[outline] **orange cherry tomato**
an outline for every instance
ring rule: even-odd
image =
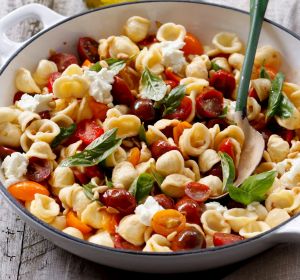
[[[235,160],[235,156],[234,147],[232,142],[230,138],[226,138],[224,139],[223,139],[219,145],[218,150],[221,152],[227,153],[233,160],[234,162]]]
[[[204,53],[204,50],[202,44],[199,40],[198,38],[197,38],[192,34],[188,32],[187,33],[184,40],[185,44],[182,50],[186,56],[191,55],[200,55]]]
[[[25,182],[20,182],[12,185],[8,187],[8,192],[14,197],[22,201],[30,201],[34,199],[34,195],[37,194],[42,194],[48,196],[50,195],[49,190],[48,192],[47,188],[40,184],[32,181],[23,181]]]
[[[101,227],[105,230],[111,234],[115,234],[116,232],[116,228],[120,221],[120,215],[117,214],[113,214],[109,213],[105,210],[101,210],[102,215],[103,213],[102,218]]]
[[[89,101],[89,105],[92,111],[94,118],[99,119],[102,121],[104,121],[106,117],[106,114],[108,110],[109,109],[107,105],[96,101],[95,100],[94,98],[90,98]]]
[[[273,80],[278,72],[277,70],[270,66],[265,66],[264,65],[265,69],[269,75],[271,80]]]
[[[159,211],[153,216],[151,226],[152,224],[152,227],[155,232],[164,236],[168,236],[171,233],[175,231],[179,232],[184,229],[186,223],[186,219],[185,216],[178,211],[173,209],[165,209],[167,210],[163,210]]]
[[[167,80],[171,80],[176,83],[176,87],[178,85],[181,79],[181,77],[176,74],[169,68],[168,67],[165,71],[165,75],[167,79]]]
[[[184,129],[189,128],[193,127],[192,126],[189,122],[185,121],[183,121],[173,128],[173,136],[175,144],[178,145],[180,136],[181,136],[184,130]]]
[[[80,221],[80,220],[73,211],[69,211],[67,215],[66,216],[66,222],[68,227],[73,227],[79,230],[84,234],[87,234],[91,232],[92,230],[92,228]]]
[[[84,67],[84,66],[89,68],[89,67],[93,65],[93,63],[89,60],[87,59],[83,62],[82,67]]]
[[[131,149],[128,156],[128,161],[134,166],[135,166],[139,163],[140,157],[140,150],[136,147],[135,147]]]

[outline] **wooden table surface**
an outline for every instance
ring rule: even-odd
[[[27,280],[32,279],[46,280],[77,279],[114,279],[118,277],[133,279],[137,278],[148,279],[182,279],[183,277],[200,278],[235,280],[263,280],[267,279],[278,280],[291,280],[300,279],[300,244],[282,244],[264,253],[246,261],[231,266],[210,271],[186,274],[168,275],[163,276],[126,272],[102,266],[85,260],[69,253],[59,248],[39,235],[18,217],[0,196],[0,280],[15,279]],[[270,0],[267,17],[300,34],[300,0]],[[0,0],[0,18],[17,7],[30,3],[41,3],[66,16],[78,13],[84,9],[83,3],[79,0]],[[29,36],[36,31],[39,25],[31,20],[18,26],[10,31],[10,37],[18,41]],[[221,3],[247,10],[249,0],[210,0],[207,2]]]

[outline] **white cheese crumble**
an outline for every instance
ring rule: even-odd
[[[98,102],[105,103],[103,104],[108,104],[112,102],[113,98],[111,94],[112,86],[112,85],[114,81],[114,77],[117,73],[116,72],[112,70],[108,70],[107,68],[103,68],[98,72],[88,70],[84,71],[84,75],[90,82],[89,94]]]
[[[224,106],[224,110],[227,107],[226,119],[232,122],[235,122],[235,113],[236,101],[232,101],[228,99],[225,99]]]
[[[8,156],[6,157],[3,162],[1,166],[1,171],[2,171],[5,178],[5,183],[6,187],[10,186],[10,185],[21,181],[25,178],[22,177],[26,174],[27,170],[27,167],[29,162],[25,155],[26,154],[18,153],[20,152],[15,152]]]
[[[162,52],[163,59],[162,63],[163,63],[165,67],[171,67],[173,71],[173,72],[178,73],[182,72],[183,68],[185,67],[187,63],[185,59],[184,54],[180,49],[182,49],[185,44],[184,42],[178,41],[165,41],[160,43],[161,52]]]
[[[23,94],[20,100],[16,102],[17,108],[18,106],[21,110],[34,112],[37,113],[51,109],[49,105],[49,104],[53,99],[53,95],[51,94],[36,94],[32,96],[28,94]]]
[[[150,226],[152,218],[155,214],[157,212],[165,209],[151,196],[149,196],[144,203],[145,204],[141,204],[135,208],[135,213],[138,217],[141,223],[147,226]]]
[[[221,213],[225,212],[227,209],[228,211],[227,207],[226,207],[222,205],[218,202],[208,202],[210,203],[205,203],[205,209],[208,210],[215,210]]]

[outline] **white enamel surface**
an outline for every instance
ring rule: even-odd
[[[13,95],[16,90],[14,86],[15,71],[21,66],[29,69],[34,70],[39,60],[48,56],[49,50],[54,49],[58,51],[70,51],[75,52],[77,39],[81,36],[90,36],[97,38],[120,34],[122,26],[130,16],[137,15],[148,18],[152,21],[173,22],[184,25],[187,30],[199,36],[204,44],[210,43],[214,34],[221,31],[236,32],[245,43],[248,30],[248,15],[218,7],[200,4],[167,2],[167,3],[153,2],[155,3],[139,3],[111,8],[93,12],[68,21],[48,31],[23,49],[9,64],[0,77],[1,93],[0,106],[9,105],[12,101]],[[236,262],[257,254],[279,242],[299,240],[300,232],[299,228],[300,216],[294,219],[274,232],[238,245],[218,250],[209,250],[202,252],[194,252],[182,255],[158,255],[117,252],[92,245],[85,245],[54,231],[42,226],[29,215],[15,205],[7,196],[5,189],[1,185],[1,190],[8,201],[25,220],[40,233],[57,245],[77,255],[99,263],[119,268],[137,271],[158,273],[177,272],[183,272],[207,269]],[[300,47],[300,42],[291,35],[268,23],[264,23],[261,38],[260,45],[270,44],[281,51],[284,57],[285,65],[283,70],[287,72],[289,80],[297,82],[295,69],[300,69],[300,59],[297,51]],[[13,16],[6,21],[10,23],[17,18]],[[9,54],[0,48],[3,54]]]

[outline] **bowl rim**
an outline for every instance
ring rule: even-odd
[[[0,191],[10,204],[19,212],[25,215],[29,220],[45,230],[61,238],[69,240],[80,245],[103,250],[111,253],[136,255],[149,257],[166,256],[173,257],[185,255],[200,255],[209,254],[212,252],[218,252],[251,244],[273,233],[278,229],[284,226],[299,216],[300,213],[290,218],[281,224],[269,230],[251,238],[227,245],[208,248],[183,251],[169,252],[147,252],[113,248],[97,244],[71,236],[53,227],[39,219],[31,213],[16,200],[12,197],[2,183],[0,181]],[[0,77],[6,69],[18,54],[35,40],[54,28],[74,19],[92,13],[96,13],[99,11],[109,9],[114,9],[115,7],[135,5],[142,5],[152,3],[174,3],[193,4],[210,6],[245,14],[249,14],[249,12],[233,7],[220,4],[203,2],[202,0],[197,1],[191,0],[161,0],[157,1],[153,0],[148,1],[142,0],[144,1],[122,3],[103,7],[82,12],[66,18],[59,22],[43,30],[36,34],[27,41],[18,49],[14,52],[1,68]],[[300,36],[294,32],[279,24],[271,20],[264,18],[264,21],[274,26],[291,35],[300,41]]]

